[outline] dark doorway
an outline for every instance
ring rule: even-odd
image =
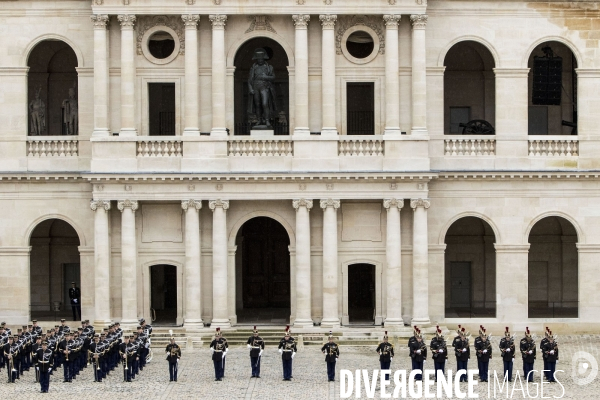
[[[264,37],[258,37],[249,40],[242,45],[237,52],[234,61],[235,68],[234,79],[234,109],[235,135],[249,135],[251,127],[255,117],[252,111],[250,103],[252,99],[249,95],[248,79],[251,67],[256,62],[252,59],[255,49],[264,47],[269,58],[266,62],[274,68],[275,80],[273,84],[276,98],[275,103],[276,111],[272,121],[275,135],[289,135],[289,77],[287,68],[289,64],[287,54],[281,45],[272,39]]]
[[[155,265],[150,267],[151,281],[151,307],[153,311],[154,324],[175,324],[177,316],[177,282],[176,267],[171,265]]]
[[[174,136],[176,127],[175,118],[175,83],[148,83],[149,101],[149,129],[150,135],[165,136]]]
[[[374,323],[375,305],[375,266],[370,264],[355,264],[348,267],[348,310],[350,323]]]
[[[61,318],[72,319],[72,311],[68,294],[68,290],[71,286],[72,281],[76,282],[77,287],[80,287],[80,257],[78,247],[80,243],[78,236],[74,228],[68,223],[59,219],[49,219],[38,224],[32,233],[30,240],[31,251],[30,256],[30,289],[31,319],[56,320]]]
[[[237,238],[236,266],[241,267],[241,277],[238,272],[237,286],[241,285],[241,298],[237,302],[237,307],[238,322],[249,322],[258,321],[276,323],[285,323],[289,321],[290,309],[290,267],[289,238],[285,229],[279,222],[267,217],[256,217],[246,222],[239,231]]]
[[[451,284],[451,295],[450,308],[471,310],[471,262],[450,262]]]
[[[347,83],[347,135],[374,135],[375,124],[374,117],[374,82],[359,82],[357,83]]]

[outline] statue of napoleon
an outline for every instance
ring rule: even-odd
[[[265,61],[269,59],[267,52],[264,48],[256,48],[252,59],[256,61],[250,69],[248,84],[250,97],[248,107],[248,113],[256,115],[257,124],[251,129],[263,130],[272,129],[271,120],[276,114],[277,110],[275,100],[276,98],[275,89],[272,83],[275,79],[274,68]]]

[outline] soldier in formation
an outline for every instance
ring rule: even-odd
[[[444,376],[445,364],[447,357],[447,347],[445,339],[439,326],[436,326],[436,330],[435,335],[432,339],[430,345],[431,354],[434,362],[435,376],[436,383],[438,378]]]
[[[178,363],[181,356],[181,349],[179,345],[175,343],[175,339],[172,335],[170,338],[170,343],[166,347],[165,351],[167,356],[166,359],[168,362],[169,366],[170,382],[177,382],[177,377]],[[172,334],[172,330],[170,333]]]
[[[328,381],[331,382],[335,381],[335,372],[336,362],[339,357],[339,346],[334,342],[332,333],[330,330],[329,334],[328,341],[321,349],[322,353],[326,354],[325,360],[327,364],[327,369]]]
[[[409,350],[409,356],[411,357],[412,371],[417,370],[421,372],[415,375],[415,380],[422,381],[422,374],[425,361],[427,357],[427,348],[422,334],[420,330],[417,326],[414,326],[413,331],[413,336],[409,340],[408,344]]]
[[[480,325],[479,336],[475,339],[474,344],[476,352],[478,364],[479,377],[481,382],[488,382],[489,359],[492,359],[492,346],[490,342],[490,338],[485,329],[482,325]]]
[[[514,338],[511,334],[508,327],[505,328],[504,336],[499,343],[499,347],[503,361],[504,369],[504,375],[505,379],[508,378],[508,382],[512,382],[512,374],[515,352]]]
[[[261,357],[265,347],[264,340],[260,337],[256,326],[254,326],[252,336],[248,337],[247,346],[250,350],[250,355],[252,378],[260,378],[260,367]]]
[[[380,366],[381,370],[389,370],[390,368],[391,362],[394,356],[394,349],[392,344],[388,342],[388,336],[387,331],[385,331],[382,342],[377,347],[376,351],[379,355]],[[385,379],[389,381],[389,373],[385,375]]]
[[[467,382],[468,361],[470,358],[469,333],[460,324],[457,331],[457,335],[454,339],[452,345],[454,348],[457,364],[457,372],[464,369],[464,374],[460,378],[460,382]]]
[[[293,359],[297,351],[296,343],[294,338],[291,335],[290,327],[286,325],[285,336],[280,341],[278,348],[279,353],[282,355],[283,375],[283,381],[289,381],[293,378],[292,373]]]
[[[536,357],[536,345],[534,340],[528,327],[526,327],[525,336],[521,339],[520,344],[520,351],[522,356],[523,362],[523,369],[524,379],[530,382],[533,382],[534,372],[534,364]]]
[[[546,375],[547,382],[556,382],[554,373],[555,375],[556,364],[559,358],[559,351],[558,347],[557,338],[553,335],[551,330],[547,329],[546,334],[546,338],[547,340],[544,345],[542,351],[546,358],[547,368],[545,371]]]
[[[38,380],[40,384],[41,389],[41,393],[48,393],[50,380],[50,373],[52,372],[53,364],[53,351],[48,348],[48,343],[45,339],[41,344],[41,347],[37,350],[35,354],[36,366],[36,371],[38,375]]]
[[[228,350],[228,344],[226,339],[222,337],[222,333],[220,328],[216,328],[215,338],[213,340],[210,345],[210,349],[214,366],[215,374],[215,381],[220,381],[224,378],[225,360],[226,354]]]

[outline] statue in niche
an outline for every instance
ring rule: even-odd
[[[30,134],[34,136],[42,135],[45,130],[46,125],[45,120],[45,108],[46,106],[44,102],[41,98],[41,92],[42,88],[41,84],[35,92],[35,99],[29,103],[29,111],[31,126],[31,130]]]
[[[252,59],[256,61],[250,69],[248,82],[250,98],[248,104],[248,114],[254,114],[256,123],[252,128],[258,130],[268,130],[272,129],[271,119],[276,115],[277,111],[275,100],[276,98],[275,89],[272,83],[275,79],[274,68],[265,61],[269,59],[267,52],[264,48],[256,48]]]
[[[63,124],[66,128],[66,135],[78,135],[78,102],[76,96],[76,82],[73,87],[69,89],[69,98],[62,101],[62,110]]]

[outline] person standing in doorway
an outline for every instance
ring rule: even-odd
[[[69,294],[73,315],[73,321],[78,321],[81,317],[81,304],[80,306],[81,298],[81,290],[77,287],[75,282],[71,282],[72,287],[69,290]]]

